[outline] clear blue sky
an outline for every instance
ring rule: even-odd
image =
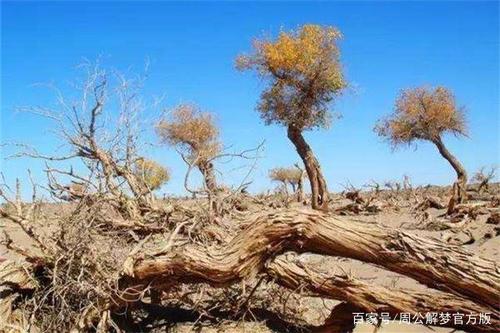
[[[420,143],[417,149],[401,149],[394,152],[372,132],[376,119],[390,112],[399,89],[423,84],[444,85],[452,89],[460,102],[469,109],[470,139],[445,138],[446,143],[470,173],[483,165],[499,164],[499,2],[493,2],[274,2],[185,2],[2,2],[1,81],[1,142],[16,141],[34,144],[43,151],[50,152],[59,147],[56,139],[48,134],[49,123],[33,116],[14,112],[16,105],[47,105],[55,99],[50,91],[31,85],[38,82],[53,82],[63,86],[75,76],[74,66],[84,57],[92,59],[104,54],[106,64],[120,69],[133,68],[140,71],[146,58],[151,59],[151,75],[144,94],[166,94],[166,107],[185,101],[192,101],[217,115],[225,143],[240,148],[256,146],[261,140],[266,139],[265,155],[254,174],[253,190],[257,191],[272,187],[267,178],[268,168],[293,164],[298,158],[282,127],[264,125],[254,109],[264,85],[253,74],[237,72],[233,66],[235,55],[249,50],[252,38],[309,23],[337,26],[344,34],[341,49],[345,72],[354,89],[335,104],[332,109],[343,114],[343,118],[335,122],[330,130],[307,133],[307,138],[318,156],[331,189],[336,190],[349,179],[354,185],[361,185],[372,179],[380,181],[399,178],[404,174],[410,175],[416,184],[448,184],[454,179],[455,173],[430,143]],[[185,167],[176,153],[165,147],[151,149],[150,155],[172,169],[173,179],[163,190],[180,194]],[[2,168],[8,180],[25,176],[24,170],[30,166],[38,179],[42,179],[41,164],[23,159],[3,161]],[[238,173],[225,172],[224,181],[237,182]],[[226,171],[239,164],[221,166]]]

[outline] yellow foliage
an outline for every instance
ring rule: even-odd
[[[258,108],[264,120],[269,124],[275,122],[287,125],[293,125],[301,129],[309,129],[315,127],[327,127],[330,120],[327,104],[346,87],[340,63],[337,41],[341,36],[340,32],[334,27],[324,27],[317,25],[304,25],[297,31],[286,32],[282,31],[276,40],[255,40],[254,45],[254,54],[239,56],[236,60],[236,67],[241,70],[254,69],[263,77],[270,78],[270,85],[262,94],[260,103]]]
[[[379,135],[388,138],[393,145],[409,143],[416,139],[421,139],[435,141],[439,139],[443,133],[450,132],[456,135],[466,135],[466,124],[464,114],[464,108],[457,106],[455,98],[451,91],[444,87],[439,86],[434,88],[428,87],[419,87],[410,89],[402,90],[396,101],[395,106],[394,113],[387,118],[376,125],[375,130]]]
[[[213,157],[219,153],[221,148],[218,129],[215,124],[211,114],[202,111],[196,106],[189,104],[181,104],[172,111],[169,119],[165,119],[159,122],[157,126],[157,131],[160,137],[167,143],[173,146],[177,146],[188,153],[188,157],[194,161],[203,162]]]
[[[256,44],[258,48],[261,48],[263,57],[265,58],[271,71],[295,71],[307,75],[314,74],[314,68],[319,61],[324,57],[325,53],[330,56],[339,54],[334,41],[340,37],[340,33],[334,28],[322,28],[316,25],[306,25],[297,33],[293,33],[281,32],[278,38],[275,42],[266,41]]]
[[[142,158],[137,160],[135,164],[135,173],[138,178],[152,191],[158,189],[170,179],[170,175],[168,170],[156,162],[152,160]]]
[[[302,171],[297,168],[288,168],[278,167],[280,168],[275,168],[270,170],[269,175],[270,179],[274,181],[283,182],[281,183],[297,184],[299,183],[302,177]]]

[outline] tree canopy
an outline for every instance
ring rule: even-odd
[[[170,175],[169,171],[158,163],[152,160],[142,158],[137,160],[135,164],[135,175],[147,186],[149,190],[153,191],[159,188],[164,184],[170,179]]]
[[[388,139],[391,144],[395,146],[402,144],[410,144],[415,140],[419,139],[432,141],[436,141],[445,133],[451,133],[455,135],[466,135],[467,131],[464,113],[465,111],[464,107],[458,106],[456,102],[455,97],[450,90],[442,86],[434,87],[420,87],[402,90],[396,101],[393,114],[378,123],[375,128],[377,134]]]
[[[281,182],[285,184],[287,183],[295,185],[298,184],[302,177],[302,171],[297,168],[290,167],[288,168],[283,167],[280,167],[272,169],[269,172],[269,176],[271,180]]]
[[[206,112],[202,112],[200,108],[191,104],[182,104],[173,109],[169,117],[160,121],[157,126],[157,133],[163,141],[184,151],[193,162],[205,161],[215,156],[221,149],[221,144],[219,140],[219,132],[212,115]]]
[[[269,80],[269,85],[262,93],[258,108],[266,124],[278,123],[287,126],[292,125],[301,130],[305,130],[320,127],[328,127],[331,119],[328,103],[347,86],[341,67],[337,42],[341,38],[341,34],[335,27],[324,27],[317,25],[305,25],[296,31],[286,32],[282,31],[276,40],[263,39],[254,41],[254,52],[249,55],[240,55],[236,61],[236,67],[241,70],[255,69],[258,75]]]

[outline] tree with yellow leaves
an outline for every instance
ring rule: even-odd
[[[466,123],[463,107],[457,105],[455,98],[451,91],[444,87],[439,86],[434,88],[430,87],[419,87],[402,91],[396,101],[393,115],[381,121],[375,126],[375,130],[378,135],[387,138],[394,147],[403,144],[410,144],[417,140],[426,140],[435,144],[439,152],[453,167],[457,175],[457,180],[454,185],[454,193],[449,208],[455,203],[463,202],[466,198],[467,173],[462,165],[450,152],[443,143],[442,136],[446,133],[451,133],[457,136],[463,136],[467,134]]]
[[[288,193],[287,186],[290,185],[295,193],[297,185],[301,182],[302,176],[302,171],[297,168],[291,167],[285,168],[287,167],[277,167],[279,168],[274,168],[269,171],[269,178],[273,181],[281,183],[286,193]]]
[[[143,158],[139,158],[135,163],[134,173],[139,180],[147,187],[149,191],[153,191],[159,188],[164,184],[170,179],[170,175],[168,169],[167,169],[155,161]]]
[[[170,117],[160,121],[157,126],[157,133],[163,141],[173,146],[178,147],[189,164],[198,168],[204,178],[204,183],[206,188],[209,193],[215,193],[217,189],[216,178],[212,161],[221,149],[221,144],[219,140],[219,133],[211,114],[201,111],[199,107],[191,104],[182,104],[172,110]]]
[[[258,110],[266,124],[281,124],[287,128],[288,137],[294,145],[305,166],[311,186],[312,198],[311,202],[314,209],[327,209],[328,199],[328,191],[327,184],[322,174],[320,165],[311,148],[303,136],[303,131],[319,128],[328,128],[332,119],[329,107],[330,102],[344,90],[347,86],[341,67],[337,42],[341,35],[337,28],[314,25],[305,25],[296,31],[286,32],[282,31],[275,40],[255,40],[254,45],[254,52],[250,55],[242,55],[237,58],[236,65],[238,69],[243,70],[253,69],[262,77],[268,80],[268,86],[261,95],[261,99],[258,105]]]

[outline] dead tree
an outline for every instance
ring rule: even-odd
[[[410,192],[413,188],[411,182],[411,177],[405,174],[406,175],[403,175],[403,179],[402,184],[403,190],[407,191],[409,190]]]
[[[389,181],[384,182],[384,186],[389,190],[398,193],[402,190],[401,189],[402,186],[400,182],[396,181],[389,180]]]
[[[0,174],[2,181],[0,184],[0,199],[5,203],[0,205],[0,217],[7,219],[19,226],[24,233],[33,241],[34,248],[40,249],[39,253],[23,245],[14,243],[8,234],[4,231],[5,244],[8,249],[24,257],[27,261],[36,263],[46,261],[45,256],[53,244],[53,242],[48,242],[46,238],[39,234],[36,229],[43,220],[41,216],[39,207],[40,203],[37,197],[37,187],[31,177],[31,173],[29,173],[29,177],[32,184],[32,193],[31,204],[25,204],[21,198],[21,183],[17,177],[15,189],[11,189],[4,179],[4,175]]]
[[[473,181],[478,183],[477,192],[482,194],[483,190],[487,190],[486,191],[489,189],[489,185],[490,181],[494,179],[496,175],[496,169],[495,167],[491,167],[489,171],[485,172],[485,167],[483,167],[475,173],[472,179],[472,181]]]
[[[373,180],[369,180],[371,181],[363,186],[372,189],[375,193],[377,196],[380,193],[381,187],[379,183]]]
[[[138,154],[140,144],[138,135],[140,131],[137,118],[148,106],[142,100],[140,94],[144,79],[142,77],[129,79],[120,73],[107,70],[98,64],[85,63],[81,67],[84,73],[83,80],[75,83],[74,87],[79,95],[75,100],[65,96],[56,88],[57,107],[23,107],[22,110],[48,118],[56,124],[57,134],[61,137],[68,152],[62,156],[42,154],[29,146],[18,144],[22,149],[15,157],[29,157],[45,160],[47,164],[46,171],[48,179],[48,187],[54,197],[64,199],[75,194],[58,180],[58,176],[66,177],[79,184],[87,190],[110,198],[126,220],[139,222],[144,214],[154,210],[150,199],[148,186],[137,173],[137,163],[144,158]],[[72,167],[67,171],[50,165],[61,161],[80,161],[86,170],[78,172]]]
[[[196,246],[189,246],[173,253],[151,259],[139,260],[128,273],[134,279],[129,283],[150,283],[152,278],[165,274],[169,276],[186,280],[199,279],[217,284],[227,284],[247,274],[254,274],[261,270],[267,259],[282,251],[311,252],[326,255],[346,257],[378,265],[387,269],[413,278],[430,287],[460,295],[498,312],[497,294],[500,290],[500,275],[495,268],[494,261],[477,257],[458,246],[453,246],[434,239],[425,239],[409,233],[398,231],[378,225],[344,220],[307,211],[283,211],[279,213],[265,214],[259,217],[225,247],[214,252],[210,252]],[[153,283],[163,285],[163,279]],[[432,269],[428,266],[427,262],[432,262]],[[219,258],[226,258],[222,263]],[[268,252],[269,247],[274,251]],[[242,256],[247,259],[241,261]]]

